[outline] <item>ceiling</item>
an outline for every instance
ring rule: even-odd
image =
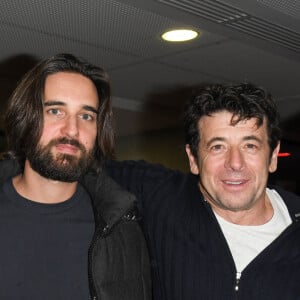
[[[38,60],[60,52],[70,52],[106,69],[111,76],[117,134],[121,136],[155,130],[178,127],[178,117],[186,96],[194,85],[204,82],[228,82],[249,81],[263,86],[269,90],[276,99],[281,113],[284,127],[284,139],[296,146],[300,144],[300,82],[300,1],[266,0],[147,0],[53,0],[49,1],[35,0],[1,0],[0,5],[0,88],[1,112],[5,107],[5,102],[21,75]],[[200,38],[186,43],[167,43],[160,40],[160,35],[167,29],[180,27],[191,28],[200,32]]]

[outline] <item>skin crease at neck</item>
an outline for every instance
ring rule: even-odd
[[[189,145],[186,146],[186,150],[189,160],[191,172],[200,177],[199,187],[206,201],[210,203],[215,213],[231,223],[242,225],[259,225],[264,224],[272,218],[273,214],[273,208],[267,196],[266,191],[268,176],[270,172],[275,172],[277,167],[277,157],[280,145],[278,145],[270,155],[270,148],[268,143],[268,139],[266,121],[263,122],[262,126],[258,127],[255,118],[241,121],[234,125],[231,124],[232,114],[226,111],[222,111],[201,118],[198,125],[200,134],[200,139],[197,159],[192,155]]]
[[[13,179],[13,184],[19,194],[25,198],[35,202],[46,203],[59,203],[67,200],[74,194],[76,190],[77,184],[76,182],[69,183],[51,180],[41,176],[36,172],[34,172],[30,166],[26,165],[30,163],[26,160],[25,165],[24,173],[17,176]],[[36,183],[39,182],[39,184]]]
[[[50,104],[44,106],[44,125],[39,145],[46,146],[54,139],[65,137],[69,139],[75,139],[88,151],[94,148],[97,133],[96,114],[98,107],[98,96],[96,88],[93,82],[88,78],[76,73],[60,72],[48,76],[45,83],[44,102]],[[67,200],[76,192],[77,182],[64,182],[43,177],[39,173],[32,169],[28,160],[25,161],[24,173],[13,178],[13,184],[17,192],[22,196],[32,201],[43,203],[59,203]],[[59,144],[51,147],[51,153],[55,159],[57,155],[66,154],[70,155],[78,159],[83,155],[80,148],[67,144]]]

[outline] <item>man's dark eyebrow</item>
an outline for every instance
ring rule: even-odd
[[[218,141],[222,142],[225,141],[225,138],[219,137],[216,137],[212,138],[212,139],[208,141],[207,146],[209,146],[213,143]]]
[[[99,113],[97,109],[93,107],[88,105],[84,105],[83,108],[84,109],[88,111],[90,111],[98,115],[98,113]]]
[[[66,104],[64,102],[56,100],[45,100],[44,102],[44,106],[57,106],[55,105],[61,106],[65,106]]]
[[[261,139],[254,135],[249,135],[251,136],[246,136],[242,139],[246,141],[250,140],[254,140],[261,144],[264,142],[261,140]]]
[[[254,135],[251,135],[243,137],[244,142],[245,141],[249,141],[254,140],[261,144],[264,142],[261,139]],[[207,146],[210,146],[212,143],[220,141],[219,142],[227,141],[225,140],[227,139],[220,137],[216,137],[212,138],[212,139],[208,141]]]

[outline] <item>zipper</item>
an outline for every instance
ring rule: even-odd
[[[97,300],[96,291],[92,275],[92,255],[94,248],[94,247],[98,240],[105,236],[106,232],[107,233],[109,227],[108,225],[104,225],[106,226],[102,229],[101,230],[97,229],[95,232],[93,240],[92,240],[90,248],[88,252],[88,261],[89,265],[88,270],[88,280],[90,289],[90,293],[92,297],[92,300]]]
[[[240,272],[236,272],[236,276],[235,287],[234,288],[235,292],[238,292],[239,288],[239,284],[241,277],[242,273]]]
[[[226,250],[228,258],[228,263],[232,272],[232,279],[231,283],[233,286],[233,294],[236,298],[240,287],[240,282],[242,273],[237,271],[233,256],[228,245],[219,223],[214,213],[212,208],[208,202],[203,198],[204,202],[204,204],[208,212],[214,221],[216,226],[216,230],[217,230],[220,237],[223,241],[224,242],[224,246]]]
[[[100,221],[97,227],[98,228],[102,225],[104,226],[102,229],[96,229],[95,232],[90,248],[88,252],[88,260],[89,264],[88,271],[88,278],[90,289],[91,299],[93,300],[97,300],[98,298],[95,287],[92,274],[92,258],[94,247],[98,240],[103,238],[116,226],[123,220],[130,221],[134,221],[138,220],[138,218],[136,214],[136,210],[135,205],[130,207],[120,219],[110,227],[103,219],[100,214],[100,219],[102,220],[102,224]]]

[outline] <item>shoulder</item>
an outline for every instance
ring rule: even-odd
[[[15,176],[21,172],[21,169],[16,159],[3,159],[1,160],[0,161],[0,184],[2,184],[8,179]]]
[[[128,173],[133,173],[138,175],[147,174],[147,176],[156,177],[162,177],[168,174],[173,174],[171,173],[177,172],[176,171],[169,169],[160,164],[156,163],[150,163],[143,160],[130,160],[122,161],[110,160],[112,161],[107,161],[104,166],[105,170],[109,173],[117,173],[115,172],[127,174]]]
[[[299,202],[299,207],[300,205],[300,196],[296,194],[286,190],[278,186],[274,186],[269,188],[276,190],[281,197],[282,197],[285,202],[287,201],[288,203],[292,201],[296,201],[296,203]]]
[[[128,210],[134,209],[136,205],[136,197],[132,194],[125,190],[119,185],[111,178],[102,171],[96,173],[92,172],[86,174],[80,181],[80,182],[88,192],[92,199],[93,205],[95,210],[97,214],[101,214],[101,217],[105,220],[107,224],[112,224],[124,216]]]
[[[294,217],[299,218],[300,216],[300,196],[297,195],[280,187],[276,186],[272,186],[271,189],[273,189],[280,195],[288,209],[293,219]]]
[[[135,160],[130,160],[126,161],[109,161],[105,163],[104,169],[106,173],[119,183],[126,183],[121,185],[127,187],[127,183],[137,183],[141,182],[146,189],[148,185],[150,189],[156,189],[162,186],[162,187],[173,186],[174,190],[176,190],[180,187],[186,186],[188,187],[193,186],[197,186],[198,177],[189,173],[185,173],[179,170],[171,169],[162,165],[158,163],[150,163],[143,160],[133,161]]]

